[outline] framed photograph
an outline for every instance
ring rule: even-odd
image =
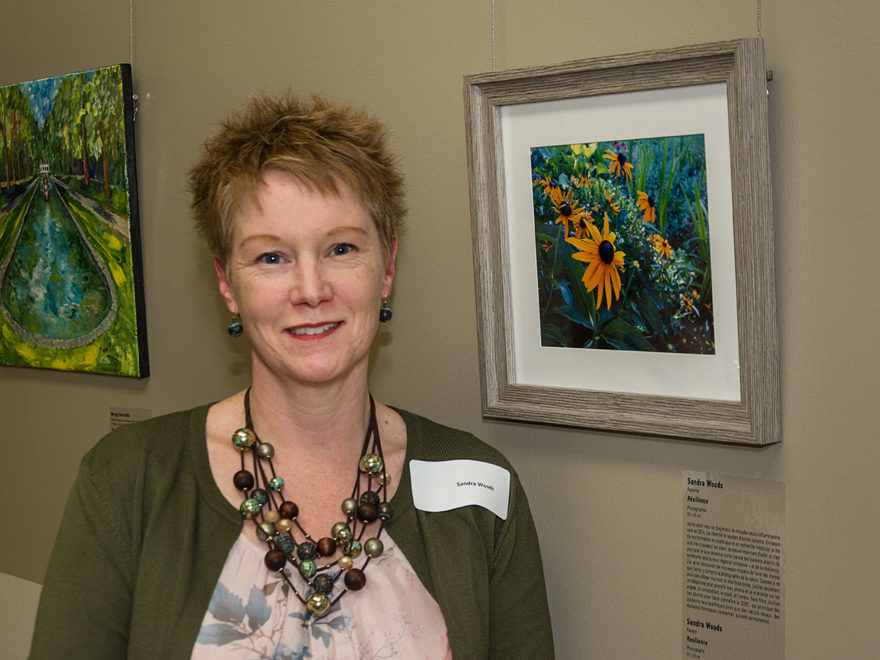
[[[0,364],[139,377],[149,375],[140,245],[134,131],[134,113],[130,65],[119,65],[0,87],[0,331]]]
[[[758,445],[780,441],[772,216],[766,82],[762,40],[746,39],[466,76],[464,80],[483,412],[488,417],[670,437]]]

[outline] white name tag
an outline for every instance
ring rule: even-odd
[[[411,460],[409,464],[410,468],[414,506],[418,509],[431,512],[440,512],[470,505],[478,505],[490,510],[502,519],[506,519],[508,510],[510,479],[509,471],[493,464],[473,460],[461,459],[445,461],[429,461]]]

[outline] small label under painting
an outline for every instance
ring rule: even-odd
[[[119,426],[135,422],[143,421],[152,417],[152,412],[150,409],[130,408],[112,407],[110,410],[110,425],[112,430]]]

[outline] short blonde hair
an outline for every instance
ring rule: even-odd
[[[310,103],[304,103],[289,95],[284,97],[258,96],[251,100],[241,112],[234,114],[222,124],[219,132],[205,143],[201,156],[189,174],[196,228],[223,265],[230,256],[233,216],[244,196],[254,195],[266,169],[275,169],[287,172],[325,194],[339,194],[339,183],[346,184],[371,215],[386,253],[390,253],[393,237],[397,234],[406,211],[403,201],[403,181],[396,167],[395,158],[387,151],[385,127],[373,117],[347,106],[336,106],[319,97],[313,97]]]

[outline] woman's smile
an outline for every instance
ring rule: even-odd
[[[302,325],[287,329],[287,332],[299,339],[309,340],[312,339],[318,339],[328,335],[341,325],[340,321],[328,323],[311,325]]]

